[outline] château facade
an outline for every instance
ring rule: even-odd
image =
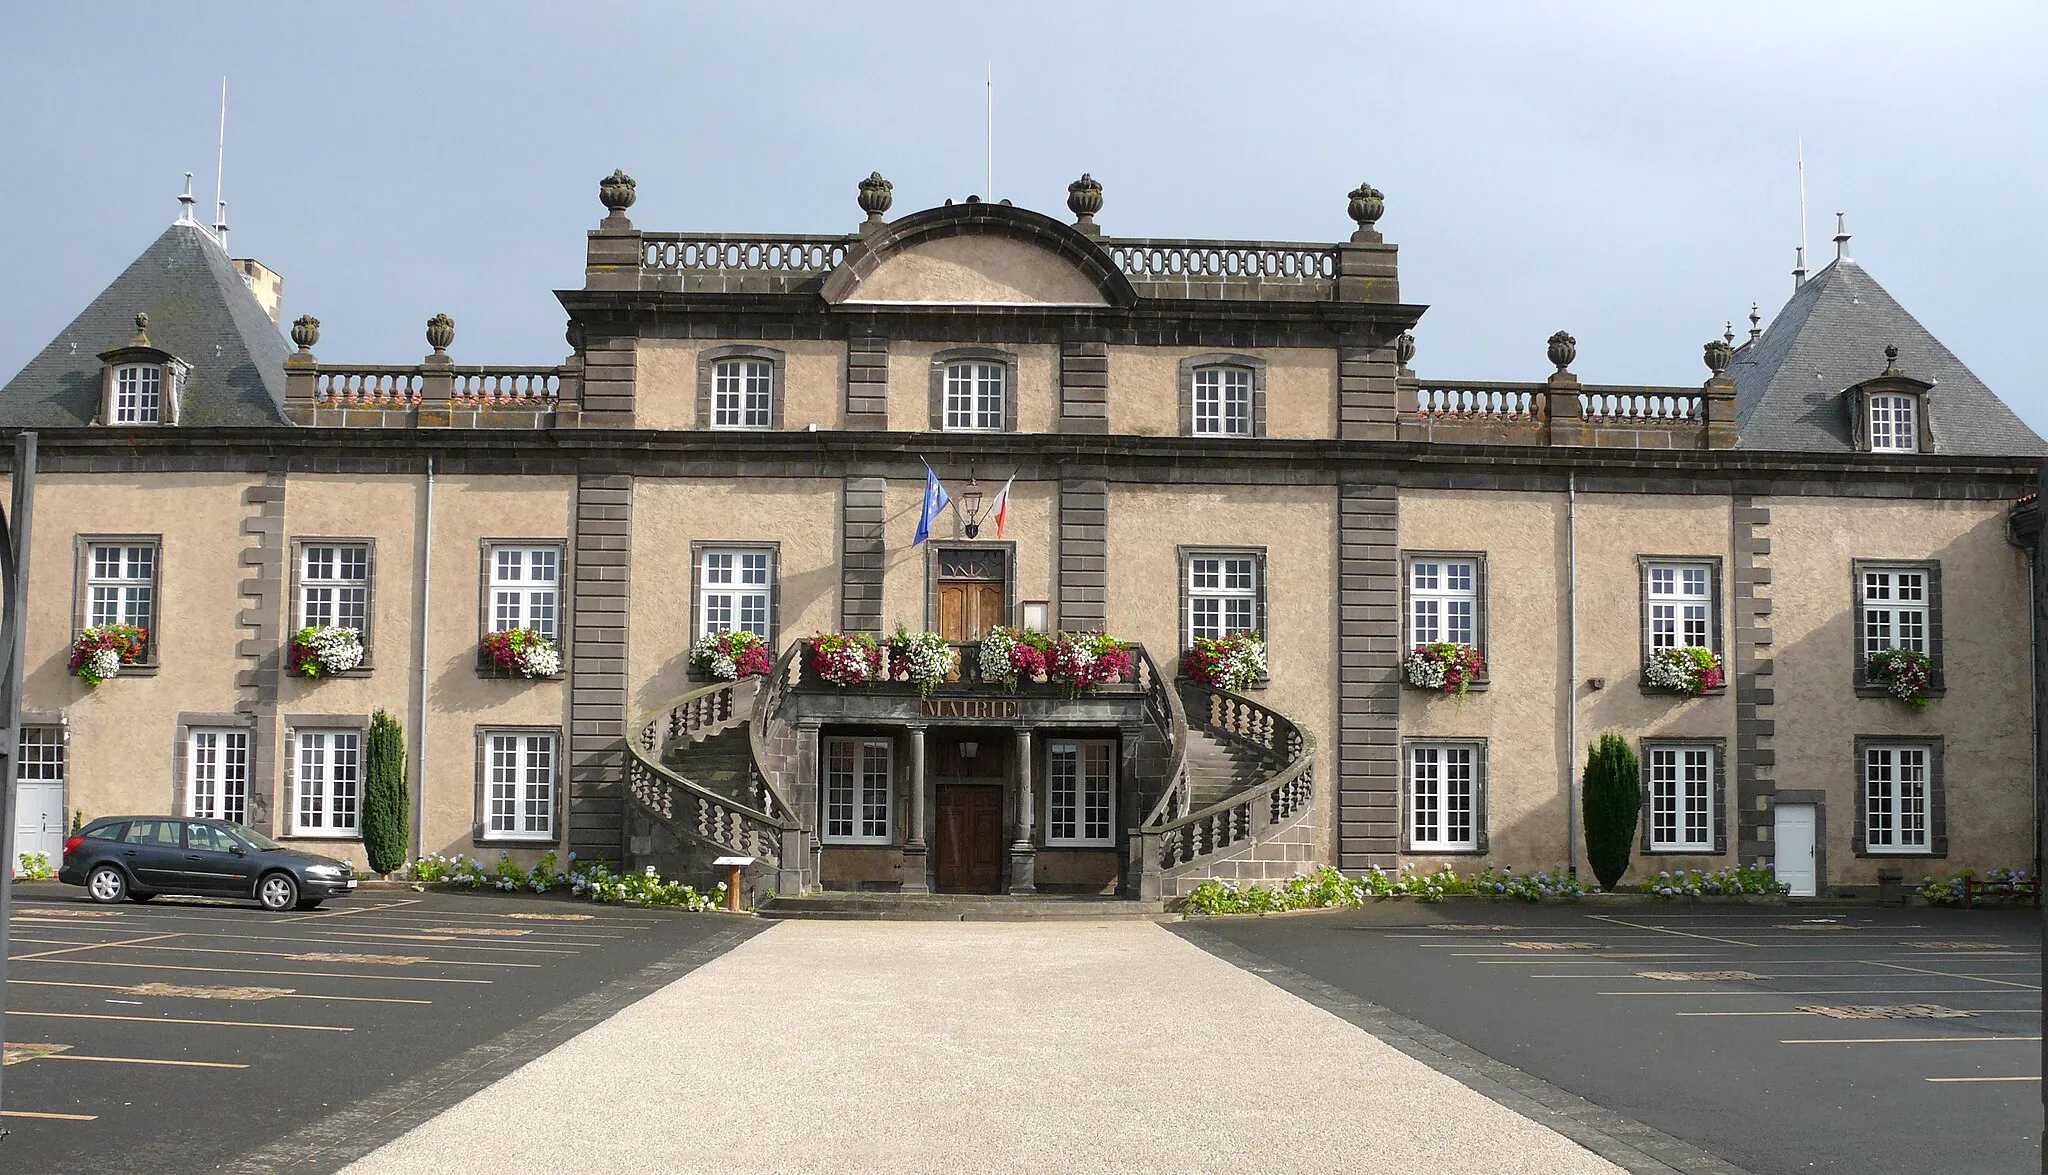
[[[455,323],[436,315],[418,365],[333,363],[310,316],[281,331],[282,281],[184,214],[0,393],[0,425],[39,433],[22,768],[24,852],[51,822],[137,811],[224,817],[360,863],[362,733],[380,708],[405,723],[415,792],[414,853],[568,853],[707,875],[714,856],[750,856],[752,889],[1090,893],[1168,900],[1204,878],[1278,879],[1315,867],[1584,863],[1576,780],[1588,743],[1611,731],[1637,748],[1645,777],[1635,871],[1770,864],[1801,893],[1872,892],[1886,873],[2034,864],[2034,713],[2027,642],[2042,441],[1846,254],[1807,279],[1768,325],[1708,342],[1697,387],[1581,384],[1569,335],[1549,339],[1547,378],[1496,384],[1425,377],[1377,190],[1350,193],[1351,235],[1336,243],[1117,238],[1098,227],[1102,188],[1086,176],[1070,187],[1071,222],[973,197],[894,218],[886,180],[861,182],[856,231],[812,236],[644,231],[630,219],[637,186],[620,172],[604,180],[581,288],[561,292],[569,354],[554,368],[470,366],[454,358]],[[984,670],[990,632],[1107,633],[1131,644],[1128,670],[1084,687]],[[958,660],[940,682],[834,684],[810,638],[898,629],[940,634]],[[1192,643],[1245,630],[1264,640],[1265,676],[1233,693],[1182,671]],[[714,681],[690,655],[706,632],[757,634],[768,672]],[[74,671],[82,631],[140,630],[97,686]],[[327,664],[298,645],[303,630],[349,630],[360,650]],[[1463,690],[1417,649],[1470,650]],[[953,505],[925,509],[935,479]]]

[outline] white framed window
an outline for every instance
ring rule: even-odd
[[[1409,561],[1409,647],[1442,642],[1471,646],[1477,646],[1478,568],[1474,560],[1416,556]]]
[[[770,637],[771,553],[766,550],[709,548],[700,553],[699,616],[698,635],[737,630],[749,631],[766,640]]]
[[[1929,573],[1923,569],[1865,567],[1860,577],[1863,653],[1865,658],[1887,649],[1900,648],[1929,653]]]
[[[367,610],[369,587],[369,548],[362,544],[307,543],[301,547],[300,567],[299,626],[335,626],[352,629],[360,636],[367,634]]]
[[[726,429],[765,429],[772,427],[773,366],[765,359],[728,359],[716,363],[713,368],[712,405],[712,427]]]
[[[188,817],[246,823],[248,810],[250,733],[246,730],[230,728],[195,728],[189,731],[187,753]]]
[[[161,423],[163,398],[163,368],[156,364],[131,364],[117,368],[114,375],[113,421],[118,424],[148,424]]]
[[[1112,831],[1116,772],[1116,743],[1104,740],[1069,741],[1056,739],[1047,745],[1047,803],[1046,844],[1050,846],[1107,846],[1115,843]]]
[[[823,841],[827,843],[856,844],[886,844],[892,840],[892,743],[886,739],[835,737],[824,740]]]
[[[498,632],[527,628],[553,641],[557,636],[560,594],[561,551],[558,546],[494,544],[489,549],[489,631]]]
[[[1865,792],[1865,847],[1871,852],[1931,853],[1929,833],[1930,750],[1926,745],[1882,744],[1865,746],[1863,768]]]
[[[1409,746],[1409,843],[1414,851],[1472,851],[1478,848],[1478,776],[1481,747],[1467,743],[1416,743]]]
[[[1914,397],[1903,395],[1870,395],[1867,402],[1869,425],[1869,444],[1872,451],[1916,452],[1918,448],[1918,430]]]
[[[1185,556],[1188,644],[1196,638],[1219,638],[1231,633],[1259,631],[1259,558],[1255,553],[1199,552]]]
[[[1244,367],[1213,366],[1196,369],[1193,373],[1193,431],[1199,435],[1250,435],[1253,431],[1253,373]]]
[[[1657,562],[1646,565],[1648,646],[1652,650],[1682,647],[1712,647],[1713,581],[1711,565],[1702,563]]]
[[[1004,431],[1006,416],[1006,364],[990,361],[969,361],[949,364],[945,371],[943,428],[947,431]]]
[[[299,835],[360,836],[361,780],[361,732],[349,730],[299,730],[295,731],[296,750],[295,801],[293,817],[293,832]]]
[[[1715,843],[1713,805],[1715,768],[1713,747],[1685,745],[1657,746],[1648,747],[1649,846],[1652,850],[1712,852]]]
[[[484,840],[545,840],[554,838],[557,756],[557,737],[549,732],[487,731],[484,736],[484,817],[481,822]]]
[[[152,623],[158,550],[151,542],[90,543],[88,553],[88,625],[124,624],[148,629]]]
[[[21,729],[17,760],[17,780],[26,783],[62,783],[66,777],[66,750],[63,727],[23,725]]]

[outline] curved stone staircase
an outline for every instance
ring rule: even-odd
[[[1251,699],[1191,682],[1174,682],[1140,649],[1149,743],[1166,756],[1164,771],[1141,773],[1160,794],[1131,839],[1127,894],[1149,904],[1174,899],[1206,879],[1251,880],[1291,877],[1313,861],[1313,828],[1307,811],[1313,791],[1314,737],[1283,715]],[[686,876],[713,880],[710,863],[715,856],[751,856],[763,867],[749,873],[750,898],[799,897],[817,885],[809,824],[784,799],[794,758],[792,725],[783,713],[804,644],[794,641],[767,677],[703,686],[643,715],[628,729],[630,795],[637,811],[673,837]]]

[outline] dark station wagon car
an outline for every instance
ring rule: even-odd
[[[345,896],[359,884],[350,863],[284,846],[253,830],[226,821],[156,816],[98,818],[66,840],[59,881],[84,886],[94,902],[145,901],[161,893],[253,899],[269,910],[313,909],[329,898]]]

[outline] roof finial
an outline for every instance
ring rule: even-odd
[[[1723,341],[1732,347],[1733,345],[1735,336],[1732,324],[1732,320],[1725,322],[1724,329]]]
[[[193,214],[195,199],[192,194],[193,171],[186,171],[184,191],[178,198],[180,212],[175,224],[196,224]]]
[[[1849,261],[1847,246],[1850,239],[1845,227],[1845,212],[1837,211],[1837,232],[1833,239],[1837,250],[1836,261]]]
[[[1804,246],[1798,246],[1795,251],[1796,261],[1792,273],[1795,283],[1795,292],[1804,286],[1807,276],[1807,266]]]
[[[1760,326],[1761,319],[1757,303],[1753,302],[1749,317],[1750,327],[1749,336],[1751,343],[1759,340],[1763,332]]]
[[[1897,360],[1899,353],[1899,348],[1894,344],[1888,344],[1882,349],[1886,359],[1886,366],[1881,375],[1888,376],[1894,376],[1902,374],[1897,365]]]

